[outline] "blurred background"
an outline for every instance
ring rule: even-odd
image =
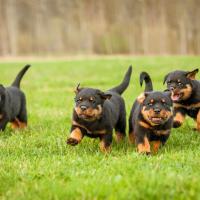
[[[0,0],[0,56],[61,56],[69,55],[118,54],[145,55],[157,55],[193,54],[195,55],[200,54],[200,0]]]

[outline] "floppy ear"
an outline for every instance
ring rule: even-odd
[[[164,85],[170,73],[169,73],[164,77],[163,84]]]
[[[143,103],[145,99],[148,95],[150,93],[147,92],[143,92],[145,93],[140,94],[137,99],[137,100],[139,103]]]
[[[106,94],[102,92],[99,93],[99,94],[102,99],[107,100],[105,99],[109,99],[113,96],[110,94]]]
[[[81,88],[80,87],[80,83],[79,83],[74,91],[76,95],[77,94],[83,89]]]
[[[199,70],[198,68],[190,72],[188,72],[186,73],[186,77],[192,80],[195,80],[195,77]]]

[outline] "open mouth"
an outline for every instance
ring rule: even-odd
[[[173,101],[177,101],[181,99],[183,95],[182,93],[173,93],[171,97]]]
[[[149,120],[155,124],[161,124],[164,120],[164,118],[160,117],[150,117]]]

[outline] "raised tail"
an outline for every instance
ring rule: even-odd
[[[115,92],[121,95],[126,89],[128,87],[130,80],[132,72],[132,67],[131,65],[128,69],[128,70],[125,75],[123,81],[117,86],[109,90],[110,91],[111,91]]]
[[[20,84],[21,80],[26,72],[30,67],[32,65],[26,64],[28,65],[25,65],[23,69],[19,72],[13,83],[10,85],[14,87],[20,88]]]
[[[140,85],[142,86],[143,85],[143,81],[145,81],[145,92],[152,91],[153,91],[153,88],[152,81],[148,73],[144,72],[143,71],[140,75]]]

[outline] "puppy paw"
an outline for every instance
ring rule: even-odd
[[[174,121],[173,124],[174,129],[175,128],[179,128],[182,124],[178,121]]]
[[[77,145],[79,142],[79,141],[73,138],[68,138],[67,140],[67,144],[73,146]]]

